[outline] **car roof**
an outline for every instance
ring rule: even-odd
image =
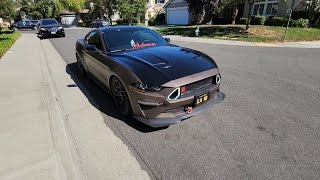
[[[46,20],[57,20],[53,18],[44,18],[46,19],[41,19],[41,21]]]
[[[139,26],[107,26],[105,27],[100,28],[98,29],[102,32],[109,32],[123,30],[130,30],[128,31],[133,30],[150,30],[150,29],[145,27]]]

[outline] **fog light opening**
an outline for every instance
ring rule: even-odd
[[[216,84],[219,84],[221,81],[221,76],[220,75],[216,75]]]
[[[168,97],[169,100],[175,100],[179,98],[180,96],[180,88],[176,88]]]

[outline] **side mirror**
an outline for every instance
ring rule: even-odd
[[[90,45],[86,47],[86,51],[98,51],[95,45]]]
[[[170,43],[171,40],[169,38],[165,38],[166,41]]]

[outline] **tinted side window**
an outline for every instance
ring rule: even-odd
[[[90,33],[86,38],[87,43],[90,45],[95,45],[97,49],[102,50],[102,44],[99,34],[98,35],[97,31],[94,31]]]
[[[16,24],[20,26],[23,25],[23,22],[21,21],[17,22]]]

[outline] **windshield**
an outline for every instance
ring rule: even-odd
[[[57,21],[52,19],[53,20],[42,20],[42,25],[57,25],[58,24]]]
[[[159,35],[153,31],[151,30],[119,30],[117,31],[106,32],[102,35],[104,36],[105,43],[109,50],[112,51],[131,50],[135,49],[139,49],[149,47],[166,45],[169,43]]]

